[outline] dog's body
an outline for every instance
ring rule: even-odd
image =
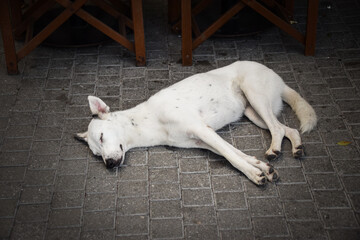
[[[225,157],[232,165],[241,171],[251,180],[257,184],[264,184],[266,178],[270,181],[274,180],[279,176],[271,165],[265,163],[243,153],[222,139],[215,131],[245,115],[259,127],[269,129],[272,136],[272,143],[266,154],[269,160],[275,158],[280,154],[282,140],[284,136],[290,139],[294,156],[299,158],[303,153],[300,136],[297,130],[285,126],[278,121],[276,117],[282,109],[282,100],[288,103],[295,112],[300,120],[302,132],[310,131],[316,124],[316,114],[310,105],[293,90],[287,86],[277,74],[263,65],[253,62],[242,61],[205,73],[194,75],[158,92],[146,101],[131,109],[109,113],[109,107],[99,98],[89,96],[89,102],[92,113],[98,115],[101,119],[93,119],[89,125],[88,131],[77,135],[86,141],[95,155],[101,155],[107,167],[117,166],[123,162],[125,152],[131,148],[164,145],[186,148],[201,148],[210,150]]]

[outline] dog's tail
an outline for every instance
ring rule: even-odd
[[[316,125],[317,122],[317,118],[316,114],[314,110],[307,101],[300,96],[297,92],[286,85],[282,93],[282,98],[285,102],[289,104],[297,116],[300,121],[300,129],[302,133],[308,132],[312,130]]]

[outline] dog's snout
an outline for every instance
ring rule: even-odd
[[[121,161],[119,161],[112,159],[106,159],[106,166],[107,168],[111,168],[118,167],[120,165]]]

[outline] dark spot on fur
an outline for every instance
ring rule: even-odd
[[[210,101],[214,101],[213,97],[212,99],[211,97]]]
[[[135,123],[134,119],[131,119],[131,122],[132,126],[137,126],[136,121]]]
[[[213,86],[211,85],[213,84],[209,84],[209,87]]]

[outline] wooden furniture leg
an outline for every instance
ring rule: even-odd
[[[311,56],[315,55],[316,35],[317,24],[318,14],[319,0],[308,0],[308,9],[307,24],[305,40],[305,55],[307,56],[311,55]]]
[[[8,9],[10,9],[9,1],[7,0],[1,0],[0,3],[0,23],[3,41],[4,47],[5,59],[7,67],[7,70],[9,74],[17,74],[18,72],[17,58],[13,34],[12,29],[11,18]]]
[[[181,21],[182,41],[182,62],[183,66],[191,66],[192,64],[192,49],[193,51],[192,42],[192,28],[191,24],[192,20],[191,7],[191,0],[182,0],[181,3]]]
[[[146,64],[145,47],[144,33],[143,18],[142,0],[131,0],[132,8],[132,16],[134,28],[134,43],[135,47],[136,63],[137,66],[143,66]]]
[[[290,24],[293,16],[294,0],[264,0],[260,3],[256,0],[238,0],[238,2],[204,31],[200,34],[198,29],[192,23],[194,20],[193,16],[195,9],[191,9],[191,0],[181,0],[181,21],[182,43],[182,62],[184,66],[192,65],[192,51],[212,35],[229,20],[243,8],[247,6],[251,8],[305,46],[305,55],[314,55],[315,53],[316,31],[319,0],[308,0],[308,7],[307,26],[305,34],[301,33]],[[208,1],[198,3],[200,11],[204,8],[201,4],[206,5]],[[274,8],[280,13],[281,17],[268,9]],[[193,41],[192,37],[192,32],[197,33]]]

